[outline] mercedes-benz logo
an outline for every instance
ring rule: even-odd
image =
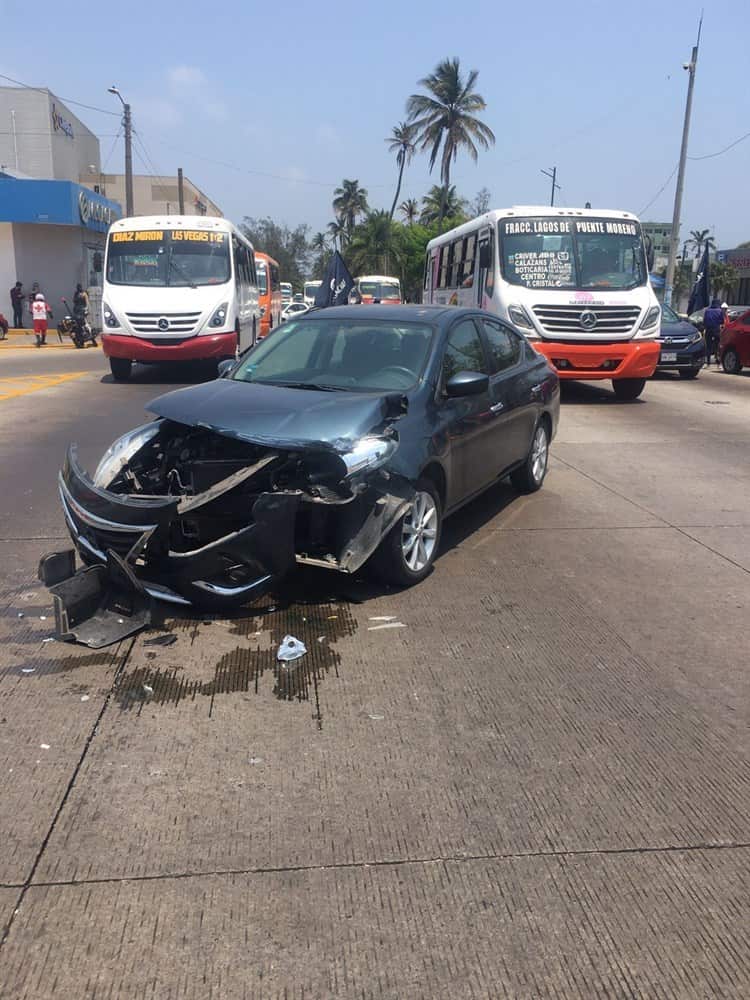
[[[157,325],[159,330],[164,332],[170,330],[170,325],[169,321],[166,317],[162,317],[158,319]]]
[[[587,331],[591,331],[597,326],[597,315],[591,310],[586,310],[581,313],[579,320],[580,326]]]

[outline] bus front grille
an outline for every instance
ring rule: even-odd
[[[640,310],[638,306],[576,305],[565,305],[552,304],[533,306],[533,312],[545,333],[553,336],[580,337],[587,335],[590,339],[627,337],[631,334],[640,315]],[[594,313],[595,323],[591,322],[590,315],[581,323],[582,315]]]
[[[201,315],[201,312],[159,313],[155,312],[145,313],[126,313],[126,316],[134,331],[138,333],[162,335],[189,334],[194,333]]]

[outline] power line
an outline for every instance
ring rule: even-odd
[[[115,136],[114,135],[114,140],[106,157],[102,164],[101,173],[106,172],[106,167],[113,153],[118,140],[122,134],[122,126]]]
[[[728,151],[746,139],[750,137],[750,132],[748,132],[717,152],[700,156],[688,156],[687,158],[691,160],[703,160],[719,156]]]
[[[148,150],[139,131],[133,129],[133,134],[140,146],[143,155],[150,165],[151,169],[153,172],[152,176],[160,177],[165,176],[155,163]]]
[[[120,113],[90,105],[57,95],[62,102],[100,113],[110,115],[116,117],[120,117]],[[1,73],[0,78],[16,85],[21,88],[32,90],[43,93],[50,93],[48,88],[35,87],[17,80]]]
[[[679,163],[677,163],[669,176],[650,201],[639,211],[638,216],[641,217],[651,206],[658,198],[670,182],[676,173],[679,167]]]

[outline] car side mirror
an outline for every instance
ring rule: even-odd
[[[489,375],[474,371],[460,371],[449,378],[445,386],[447,396],[453,398],[479,395],[488,390],[489,384]]]
[[[218,378],[225,378],[231,371],[234,367],[236,363],[234,359],[225,359],[220,361],[217,367]]]

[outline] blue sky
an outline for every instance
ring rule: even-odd
[[[496,133],[497,145],[475,165],[465,156],[453,168],[459,193],[471,199],[485,185],[492,193],[492,206],[547,202],[550,186],[540,169],[557,165],[561,204],[630,209],[646,219],[671,220],[675,180],[648,206],[677,163],[687,82],[682,65],[691,55],[700,7],[684,0],[612,2],[458,3],[381,0],[375,6],[291,2],[145,3],[140,0],[107,7],[36,0],[31,14],[27,2],[3,0],[2,73],[70,98],[117,111],[116,99],[105,91],[114,81],[133,106],[134,121],[146,153],[137,146],[136,169],[169,173],[179,166],[233,218],[268,215],[292,225],[306,221],[315,232],[332,219],[331,192],[343,177],[360,179],[374,207],[390,207],[397,169],[383,139],[403,116],[405,99],[441,58],[459,56],[463,67],[479,69],[478,87],[488,104],[484,119]],[[699,156],[719,151],[748,130],[750,10],[747,0],[707,0],[695,93],[689,154]],[[750,138],[721,156],[688,162],[682,229],[712,228],[721,248],[750,238]],[[73,108],[99,135],[108,170],[122,170],[122,144],[111,138],[119,126],[115,117]],[[426,156],[418,156],[407,171],[402,197],[419,197],[439,178],[429,176]]]

